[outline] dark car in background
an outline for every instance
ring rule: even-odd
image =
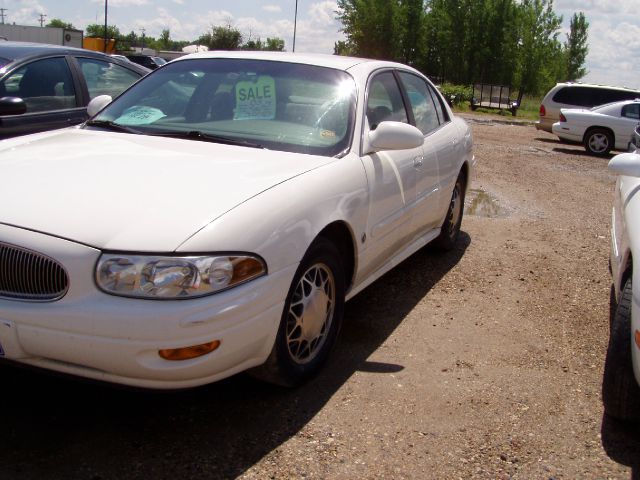
[[[128,55],[127,57],[129,61],[136,63],[152,70],[156,69],[163,65],[167,63],[167,61],[160,57],[155,56],[143,55]]]
[[[151,71],[147,68],[94,51],[61,46],[20,42],[0,42],[0,138],[4,138],[65,127],[81,123],[88,118],[86,107],[91,99],[104,94],[116,97],[143,76]]]

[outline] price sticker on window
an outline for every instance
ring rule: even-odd
[[[275,118],[276,108],[276,95],[275,82],[273,77],[262,75],[253,80],[241,81],[236,84],[235,89],[236,107],[234,115],[234,120],[270,120]]]
[[[148,125],[166,116],[162,111],[156,108],[147,106],[133,106],[126,109],[120,117],[115,122],[124,125],[132,126],[139,125]]]

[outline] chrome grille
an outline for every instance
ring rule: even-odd
[[[66,292],[68,288],[68,276],[62,265],[45,255],[12,245],[0,242],[0,297],[37,301],[49,301],[61,298]]]

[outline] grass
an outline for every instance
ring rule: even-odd
[[[538,120],[539,116],[539,109],[542,98],[540,97],[532,97],[524,96],[521,105],[517,112],[516,118],[534,120]],[[512,117],[510,110],[499,110],[493,109],[479,108],[474,112],[477,113],[484,114],[482,113],[497,115],[495,114]],[[453,110],[458,113],[463,112],[463,113],[471,111],[470,106],[470,102],[467,101],[454,105]]]

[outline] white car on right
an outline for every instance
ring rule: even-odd
[[[611,319],[610,336],[603,378],[602,397],[605,411],[609,416],[628,421],[640,421],[640,267],[637,263],[640,259],[640,173],[640,147],[632,153],[623,153],[612,158],[608,166],[609,171],[617,175],[612,212],[610,264],[615,295],[614,313]],[[634,143],[640,144],[640,129],[636,129]]]
[[[630,137],[640,122],[640,99],[615,102],[590,109],[561,109],[560,120],[552,125],[552,132],[561,139],[573,142],[583,143],[587,152],[593,155],[606,156],[612,149],[627,150]]]

